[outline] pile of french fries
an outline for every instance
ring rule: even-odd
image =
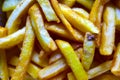
[[[120,31],[120,0],[0,0],[1,8],[4,15],[6,14],[7,21],[4,24],[1,20],[6,18],[0,15],[0,20],[2,24],[0,28],[0,80],[120,80],[120,37],[119,39]]]

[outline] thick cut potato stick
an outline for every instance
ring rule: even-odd
[[[73,12],[74,11],[78,14],[84,18],[89,19],[89,13],[85,10],[81,8],[72,8]]]
[[[46,58],[39,58],[39,54],[35,51],[33,51],[32,60],[33,62],[41,67],[45,67],[48,66],[48,59]]]
[[[78,14],[73,11],[72,9],[65,5],[61,4],[59,4],[62,11],[62,12],[66,18],[74,27],[83,32],[90,32],[95,33],[99,33],[99,29],[91,22],[89,20],[82,17]]]
[[[70,35],[68,30],[66,30],[65,26],[62,24],[54,24],[56,23],[49,25],[46,27],[47,30],[51,32],[64,38],[69,39],[75,41],[82,42],[83,40],[83,34],[78,31],[79,30],[74,29],[74,35],[76,36],[77,40],[72,36],[68,36]]]
[[[68,73],[67,76],[68,80],[76,80],[76,79],[73,74],[72,72]]]
[[[115,38],[115,10],[113,6],[107,6],[105,9],[105,11],[103,17],[103,21],[104,21],[102,29],[101,40],[100,49],[99,47],[100,51],[100,54],[103,55],[111,55],[113,51],[114,44]]]
[[[24,36],[25,32],[25,28],[23,28],[14,33],[2,38],[0,38],[0,49],[4,49],[12,47],[23,41]]]
[[[25,14],[28,9],[34,2],[34,0],[22,0],[17,6],[11,14],[9,18],[6,23],[5,27],[8,28],[8,34],[10,34],[18,30],[19,28],[20,23],[21,19],[20,19],[23,15],[24,14]]]
[[[42,79],[47,79],[52,78],[52,77],[57,75],[58,74],[62,72],[68,68],[67,63],[66,65],[65,60],[61,59],[56,62],[44,68],[39,71],[39,78]]]
[[[120,76],[120,43],[119,43],[116,49],[113,60],[111,71],[114,75],[119,76]]]
[[[64,56],[70,68],[72,69],[73,73],[75,76],[77,80],[88,80],[88,77],[84,69],[77,56],[72,47],[68,42],[60,40],[56,40],[56,42],[61,52]],[[77,67],[76,68],[76,66],[77,66]]]
[[[14,10],[18,4],[21,0],[5,0],[2,7],[2,10],[6,12]]]
[[[75,4],[76,0],[59,0],[60,2],[61,3],[66,5],[70,7],[71,7]]]
[[[70,23],[67,21],[62,12],[58,2],[57,0],[51,0],[52,5],[59,18],[60,18],[62,22],[65,26],[66,28],[73,37],[74,38],[77,40],[76,36],[74,35],[75,33]]]
[[[18,65],[17,65],[14,73],[11,78],[11,80],[20,80],[24,79],[24,75],[27,69],[28,65],[29,64],[33,49],[35,36],[33,31],[32,28],[29,17],[27,17],[26,28],[25,37],[23,43],[23,45],[19,60]]]
[[[83,66],[86,70],[90,70],[89,69],[93,61],[95,49],[95,36],[92,34],[88,32],[87,32],[85,36],[85,37],[83,45],[83,54],[81,60]]]
[[[39,9],[39,5],[38,4],[34,4],[29,10],[29,13],[33,27],[34,30],[38,40],[42,48],[47,52],[55,51],[57,48],[56,44],[55,43],[48,33],[46,29],[44,28],[44,24],[43,19],[41,13]]]
[[[91,79],[104,73],[110,70],[112,63],[112,61],[107,61],[101,64],[96,67],[93,68],[88,71],[88,78]]]
[[[52,8],[51,4],[50,4],[49,0],[37,0],[41,7],[43,11],[48,22],[53,21],[55,21],[59,23],[61,21],[59,19]]]
[[[76,0],[76,1],[84,6],[90,10],[91,10],[94,0]]]

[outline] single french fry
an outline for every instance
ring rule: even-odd
[[[77,40],[76,36],[73,34],[75,34],[74,30],[69,22],[67,21],[62,12],[58,2],[57,0],[51,0],[52,5],[59,18],[60,18],[62,22],[65,26],[67,30],[68,30],[71,35],[71,37],[72,35],[74,39],[75,38]]]
[[[18,4],[21,0],[5,0],[2,6],[2,11],[5,11],[6,12],[14,10]]]
[[[98,34],[99,33],[99,29],[90,21],[89,20],[82,17],[78,14],[73,11],[72,9],[65,5],[61,4],[59,4],[63,14],[64,14],[65,17],[74,27],[83,32],[87,32],[96,33]]]
[[[88,77],[82,65],[77,56],[72,47],[68,42],[60,40],[56,40],[56,42],[61,52],[64,56],[70,68],[72,69],[73,73],[75,76],[77,80],[88,80]],[[76,68],[76,66],[77,66],[77,67]]]
[[[106,72],[110,70],[112,63],[112,61],[107,61],[93,68],[88,71],[88,78],[91,79]]]
[[[75,4],[76,0],[59,0],[60,2],[61,3],[66,5],[70,7],[71,7]]]
[[[7,61],[6,54],[5,50],[1,49],[0,50],[0,79],[3,80],[8,80],[9,78],[8,70]],[[0,27],[0,38],[3,37],[5,37],[7,34],[7,29],[2,27]]]
[[[120,76],[120,44],[119,42],[115,52],[112,64],[111,71],[114,75],[119,76]]]
[[[49,1],[50,0],[37,0],[37,1],[41,7],[43,11],[48,22],[53,21],[55,21],[59,23],[60,21],[56,14],[55,13]]]
[[[68,80],[76,80],[76,79],[72,72],[69,72],[67,75]]]
[[[76,36],[77,40],[72,36],[68,36],[70,35],[68,30],[66,30],[65,26],[63,24],[59,24],[53,23],[55,24],[48,25],[46,28],[47,30],[51,32],[64,38],[69,39],[75,41],[82,42],[83,40],[83,34],[77,30],[75,28],[74,31],[74,35]]]
[[[44,51],[45,50],[47,52],[55,51],[57,48],[57,47],[54,41],[50,36],[46,29],[44,28],[44,24],[41,13],[39,9],[39,5],[38,4],[34,4],[29,10],[29,13],[33,27],[34,30],[38,40],[40,44]]]
[[[76,1],[90,10],[91,10],[94,0],[76,0]]]
[[[67,64],[66,64],[64,59],[61,59],[56,62],[44,68],[39,71],[39,78],[42,79],[48,79],[53,77],[62,72],[68,68]]]
[[[29,16],[27,18],[26,27],[25,38],[24,38],[22,50],[20,55],[18,65],[17,65],[14,73],[11,78],[11,80],[17,80],[24,79],[24,75],[27,69],[28,65],[29,64],[33,49],[35,36],[33,31],[32,28],[30,21]]]
[[[41,67],[45,67],[48,66],[48,58],[39,58],[39,54],[35,51],[33,51],[32,60],[33,62]]]
[[[95,36],[92,34],[88,32],[85,34],[85,37],[83,45],[83,54],[81,58],[81,62],[83,66],[86,70],[90,70],[89,69],[93,61],[95,50]]]
[[[24,15],[23,14],[27,13],[28,8],[34,3],[34,0],[22,0],[16,7],[12,13],[11,14],[9,18],[6,23],[5,27],[8,28],[8,34],[10,34],[18,30],[19,28],[19,27],[21,20],[20,18]]]
[[[113,51],[114,44],[115,38],[115,11],[114,7],[109,5],[109,6],[106,7],[104,12],[103,19],[104,23],[103,24],[101,36],[101,42],[99,50],[100,48],[100,54],[103,55],[111,55]]]
[[[81,48],[76,49],[75,51],[79,59],[81,60],[83,55],[83,48],[79,47]]]
[[[18,44],[23,41],[24,36],[25,32],[25,27],[21,29],[14,33],[2,38],[0,38],[0,49],[3,49],[10,48]]]
[[[89,13],[85,10],[82,8],[72,8],[72,10],[84,18],[89,19]]]

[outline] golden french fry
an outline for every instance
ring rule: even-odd
[[[3,49],[10,48],[18,44],[23,41],[24,36],[25,32],[25,27],[21,29],[14,33],[2,38],[0,38],[0,49]]]
[[[85,10],[82,8],[72,8],[72,10],[84,18],[89,19],[89,13]]]
[[[115,11],[114,7],[109,5],[109,6],[106,7],[105,10],[103,17],[104,23],[103,24],[101,36],[101,42],[99,50],[100,48],[100,54],[103,55],[111,55],[113,51],[114,44],[115,38]]]
[[[61,21],[59,19],[52,8],[51,4],[50,4],[49,0],[37,0],[37,1],[40,5],[43,11],[48,22],[53,21],[55,21],[59,23]]]
[[[7,28],[1,27],[0,25],[0,38],[3,37],[5,37],[6,36],[8,31]]]
[[[76,36],[74,35],[75,33],[70,23],[67,21],[62,12],[58,2],[57,0],[51,0],[52,5],[55,11],[61,20],[63,24],[64,24],[66,28],[73,37],[74,38],[77,40]]]
[[[107,61],[93,68],[88,71],[88,78],[91,79],[106,72],[110,70],[112,63],[112,61]]]
[[[2,11],[3,11],[7,12],[15,9],[18,4],[21,0],[5,0],[2,6]]]
[[[70,7],[71,7],[75,4],[76,0],[59,0],[60,2],[61,3],[66,5]]]
[[[70,71],[67,75],[68,80],[76,80],[76,78],[75,78],[73,73],[71,72]]]
[[[29,16],[27,17],[26,28],[25,37],[23,43],[22,51],[21,52],[18,64],[16,67],[15,71],[11,78],[11,80],[17,80],[24,79],[24,75],[27,69],[28,65],[29,64],[33,49],[35,36],[33,31],[32,28],[30,21]]]
[[[18,30],[19,28],[19,27],[21,20],[20,18],[24,15],[23,14],[27,13],[28,8],[34,3],[34,0],[22,0],[16,7],[12,13],[11,14],[9,18],[6,23],[5,27],[8,28],[8,34],[10,34]]]
[[[66,64],[64,59],[61,59],[56,62],[44,68],[39,71],[39,78],[42,79],[47,79],[51,78],[55,76],[61,72],[62,72],[68,68],[67,64]]]
[[[68,36],[70,35],[68,30],[66,30],[65,26],[63,24],[59,24],[53,23],[55,24],[51,24],[46,27],[47,30],[52,32],[53,33],[62,37],[65,38],[75,41],[82,42],[83,40],[83,34],[77,30],[75,28],[74,30],[74,34],[77,39],[77,40],[72,36]]]
[[[95,49],[95,36],[92,34],[88,32],[85,34],[85,37],[83,45],[83,54],[81,58],[81,62],[83,66],[86,70],[90,70],[89,69],[93,61]]]
[[[55,43],[48,33],[46,29],[44,28],[44,24],[41,13],[39,9],[39,5],[37,4],[35,4],[29,9],[29,13],[33,27],[34,30],[38,40],[42,48],[47,52],[55,51],[57,48],[56,44]]]
[[[77,80],[88,80],[88,77],[84,69],[77,56],[72,47],[68,42],[60,40],[56,40],[56,42],[61,52],[64,56],[70,68],[72,69],[73,73],[75,76]],[[76,66],[77,66],[77,67],[76,68]]]
[[[97,33],[98,34],[99,33],[99,29],[91,22],[89,20],[82,17],[78,14],[73,11],[72,9],[65,5],[61,4],[59,4],[63,14],[64,14],[65,17],[74,27],[83,32],[88,32]]]
[[[114,75],[119,76],[120,76],[120,44],[119,42],[115,52],[112,64],[111,71]]]
[[[90,10],[91,10],[92,6],[94,1],[92,0],[76,0],[76,1],[84,6]]]

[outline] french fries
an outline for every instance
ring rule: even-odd
[[[59,0],[61,3],[66,5],[70,7],[71,7],[75,4],[76,0]]]
[[[44,24],[41,13],[39,9],[39,5],[38,4],[34,4],[29,10],[29,13],[32,25],[38,40],[42,48],[47,52],[55,51],[57,48],[56,44],[55,43],[48,33],[46,29],[44,28]]]
[[[31,25],[29,17],[27,17],[26,28],[25,37],[23,42],[23,46],[19,60],[21,61],[18,62],[18,66],[17,64],[14,74],[12,76],[11,80],[17,80],[24,79],[24,75],[26,71],[31,57],[33,49],[35,36],[33,30],[32,29],[32,25]]]
[[[76,80],[72,72],[70,73],[68,73],[67,76],[68,80]]]

